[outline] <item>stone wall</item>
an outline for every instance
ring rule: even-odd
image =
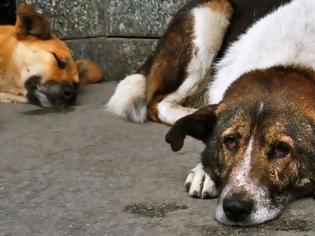
[[[120,80],[127,74],[134,72],[136,69],[154,49],[158,38],[162,34],[171,18],[177,10],[185,4],[189,0],[26,0],[26,2],[32,5],[35,9],[44,13],[50,21],[56,35],[66,40],[73,52],[75,58],[88,58],[97,62],[104,67],[106,75],[106,80]],[[23,0],[16,0],[17,5]]]

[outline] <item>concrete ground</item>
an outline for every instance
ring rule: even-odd
[[[172,153],[168,145],[164,144],[164,136],[168,128],[160,124],[148,123],[141,125],[128,122],[115,118],[104,111],[103,105],[113,91],[115,84],[106,83],[86,87],[79,98],[78,106],[67,110],[55,110],[39,109],[31,105],[15,104],[0,104],[0,235],[119,235],[268,235],[314,235],[315,231],[315,205],[312,199],[301,200],[291,205],[279,219],[268,224],[251,228],[237,228],[225,227],[217,223],[213,218],[216,200],[204,200],[192,199],[185,193],[183,185],[187,173],[198,161],[202,145],[191,139],[187,140],[188,145],[178,154]]]

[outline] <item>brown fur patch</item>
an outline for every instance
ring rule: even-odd
[[[158,115],[158,111],[157,107],[160,102],[166,97],[162,95],[162,96],[155,97],[150,103],[148,106],[148,119],[152,120],[150,121],[160,122],[159,116]]]
[[[178,88],[184,79],[186,67],[190,60],[192,49],[191,41],[192,33],[192,16],[189,12],[184,15],[179,15],[173,19],[168,29],[160,41],[154,58],[153,63],[147,82],[146,96],[147,104],[156,96],[165,95],[170,93]]]
[[[202,6],[205,6],[211,8],[211,9],[224,15],[228,18],[230,18],[232,16],[233,12],[233,8],[228,0],[211,0],[213,1],[208,1],[202,4]]]

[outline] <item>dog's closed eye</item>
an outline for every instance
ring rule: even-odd
[[[57,65],[60,69],[65,69],[67,67],[68,63],[65,59],[65,61],[60,58],[57,54],[53,53],[52,53],[55,59],[56,59]]]

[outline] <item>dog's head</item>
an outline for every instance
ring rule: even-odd
[[[230,225],[250,225],[262,223],[275,218],[279,215],[290,200],[314,195],[315,167],[315,137],[314,133],[315,97],[315,76],[313,72],[291,68],[273,68],[268,70],[251,72],[243,76],[231,86],[220,104],[205,107],[194,113],[179,120],[171,129],[166,137],[166,141],[171,144],[174,151],[180,150],[184,143],[184,136],[188,135],[203,141],[207,147],[202,154],[202,162],[208,173],[216,183],[220,191],[217,208],[215,216],[218,221]]]
[[[95,82],[103,78],[102,70],[94,63],[89,61],[84,61],[74,62],[70,51],[66,44],[52,34],[50,26],[46,18],[32,9],[26,4],[22,2],[17,11],[17,19],[15,27],[16,41],[15,43],[16,47],[13,55],[15,68],[14,69],[19,76],[19,81],[26,89],[27,93],[26,95],[30,103],[46,107],[59,106],[68,106],[74,103],[76,99],[77,90],[79,83]]]

